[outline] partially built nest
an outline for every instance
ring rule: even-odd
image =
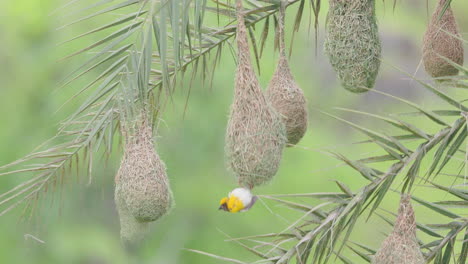
[[[261,89],[251,62],[246,30],[242,13],[242,5],[240,0],[237,0],[238,20],[237,38],[238,50],[238,63],[236,75],[234,94],[234,98],[228,123],[225,141],[225,154],[228,165],[235,174],[238,179],[239,185],[244,187],[251,188],[269,182],[278,170],[286,140],[285,132],[285,128],[279,115],[266,100]]]
[[[444,15],[440,16],[447,0],[440,0],[436,9],[433,14],[423,39],[423,61],[426,72],[434,78],[446,76],[458,75],[458,69],[446,60],[449,60],[456,64],[463,65],[464,53],[463,44],[454,15],[450,6],[446,9]]]
[[[280,56],[276,70],[271,81],[270,82],[266,91],[266,96],[268,100],[275,109],[281,116],[286,128],[287,142],[289,147],[296,144],[302,139],[307,129],[308,121],[307,103],[303,92],[297,84],[292,75],[286,55],[284,39],[284,4],[281,5],[280,16],[278,30],[280,45]]]
[[[416,224],[414,212],[410,202],[411,196],[405,193],[401,198],[398,214],[392,233],[384,240],[380,248],[374,257],[372,263],[377,264],[424,264],[425,260],[418,244],[416,236]]]
[[[365,92],[374,87],[381,61],[381,47],[375,13],[375,0],[330,0],[329,5],[330,3],[326,24],[325,50],[331,64],[334,69],[337,73],[343,87],[352,92],[358,93]]]
[[[123,159],[116,177],[116,183],[115,196],[117,201],[122,201],[123,205],[138,222],[147,222],[154,221],[158,219],[169,211],[172,205],[172,195],[166,173],[166,169],[164,164],[154,149],[152,129],[150,125],[145,121],[140,121],[135,127],[134,132],[130,133],[126,132],[126,142]]]

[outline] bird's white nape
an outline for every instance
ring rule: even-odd
[[[253,196],[250,190],[245,188],[237,188],[235,189],[229,193],[229,197],[233,196],[237,197],[243,204],[245,208],[246,207],[251,204]]]

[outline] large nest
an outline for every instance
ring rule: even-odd
[[[398,214],[392,233],[384,240],[379,250],[374,257],[372,263],[377,264],[424,264],[425,261],[416,238],[416,224],[414,212],[410,202],[411,196],[405,193],[401,198]]]
[[[117,202],[120,199],[126,204],[121,207],[126,207],[133,217],[140,222],[146,222],[155,221],[168,212],[172,205],[172,195],[166,173],[166,169],[164,164],[154,149],[152,129],[148,122],[144,121],[137,121],[134,129],[132,133],[125,132],[126,136],[126,142],[123,159],[116,177],[116,185],[115,194]]]
[[[279,115],[266,100],[261,89],[252,65],[250,59],[250,55],[245,24],[242,12],[242,5],[240,0],[237,1],[238,13],[238,26],[237,33],[238,55],[238,63],[236,75],[234,94],[234,99],[231,109],[230,117],[228,122],[225,143],[225,152],[228,165],[236,175],[241,186],[250,188],[270,181],[277,171],[281,160],[282,153],[286,140],[284,126]]]
[[[303,92],[293,78],[287,59],[284,40],[284,15],[285,9],[284,4],[281,5],[280,16],[278,28],[278,32],[280,44],[280,56],[277,67],[272,79],[269,84],[267,89],[266,94],[268,100],[276,110],[281,115],[286,128],[287,142],[289,146],[297,144],[302,138],[307,130],[308,120],[307,103]]]
[[[375,0],[329,0],[330,4],[326,23],[327,31],[325,42],[325,50],[331,64],[334,69],[337,73],[343,87],[354,93],[365,92],[374,87],[376,78],[380,67],[381,47],[375,13]]]
[[[440,0],[436,9],[433,14],[423,39],[423,61],[426,72],[433,77],[452,76],[458,74],[458,69],[449,63],[447,59],[462,66],[464,57],[463,43],[460,35],[456,21],[451,8],[447,8],[442,17],[440,17],[441,13],[446,2],[446,0]]]

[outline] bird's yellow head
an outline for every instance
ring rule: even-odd
[[[238,212],[244,209],[245,207],[241,200],[237,197],[233,196],[229,197],[226,197],[221,199],[219,209],[222,210],[229,212],[234,213]]]
[[[230,192],[228,196],[221,199],[219,209],[229,212],[234,213],[246,211],[252,207],[255,202],[257,198],[256,196],[252,196],[250,190],[243,188],[237,188]]]

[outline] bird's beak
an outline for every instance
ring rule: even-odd
[[[227,205],[228,204],[224,203],[223,204],[222,203],[218,209],[219,210],[229,211],[228,210]]]

